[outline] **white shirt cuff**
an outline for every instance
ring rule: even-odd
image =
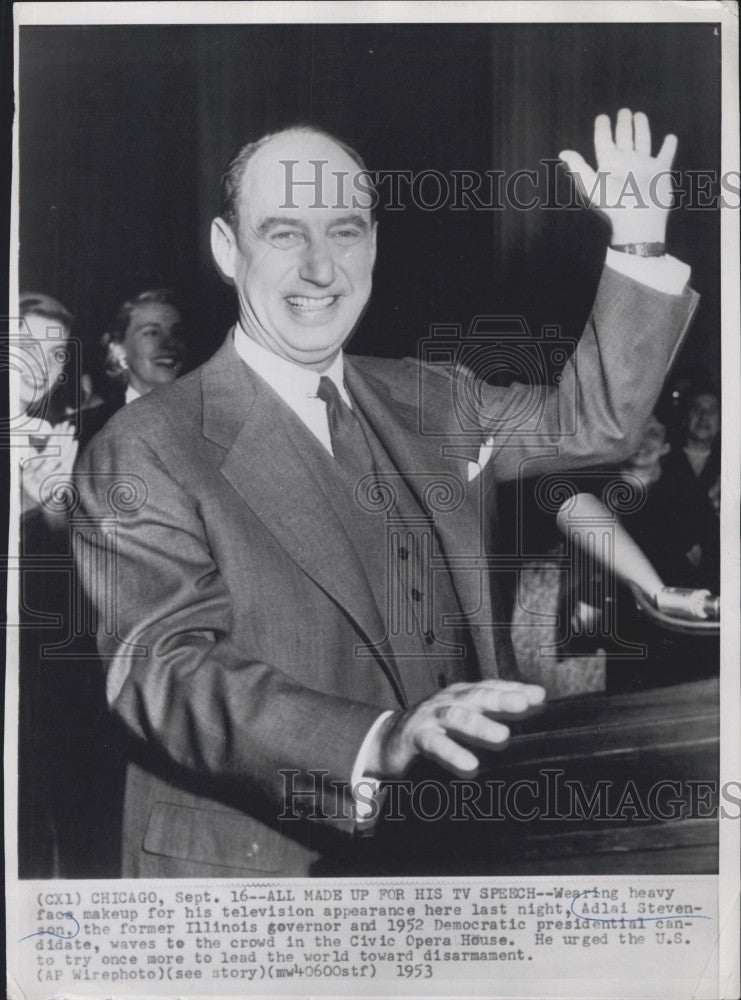
[[[645,258],[613,250],[608,247],[606,261],[607,266],[636,281],[663,293],[674,295],[681,295],[690,277],[691,269],[688,265],[669,255]]]
[[[354,802],[355,820],[359,828],[367,828],[373,825],[378,815],[378,799],[381,783],[380,779],[366,775],[368,754],[375,737],[380,728],[389,717],[394,714],[392,710],[386,710],[376,719],[368,731],[358,752],[350,777],[350,786]]]

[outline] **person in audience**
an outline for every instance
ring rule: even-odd
[[[106,370],[109,377],[125,385],[125,402],[130,402],[160,386],[170,384],[182,371],[185,358],[182,315],[173,292],[168,289],[145,290],[120,306],[110,332],[104,335],[102,342],[106,350]]]
[[[46,294],[30,292],[21,294],[19,301],[20,318],[19,333],[13,356],[13,366],[17,372],[19,412],[15,421],[16,428],[24,437],[21,455],[21,510],[23,517],[38,517],[44,510],[41,497],[41,486],[49,475],[71,473],[78,449],[71,413],[74,408],[74,384],[71,370],[69,342],[73,320],[72,314],[57,300]],[[53,528],[54,522],[49,518],[49,527]]]
[[[84,428],[81,437],[81,447],[85,446],[115,412],[125,405],[161,386],[171,384],[181,373],[185,364],[186,352],[182,312],[173,290],[163,288],[143,291],[120,306],[109,331],[102,336],[100,343],[104,357],[104,366],[108,384],[105,400]]]
[[[14,453],[19,461],[20,484],[19,561],[19,787],[18,816],[19,872],[28,876],[46,877],[59,874],[57,824],[51,793],[53,786],[47,737],[53,716],[49,690],[55,679],[41,657],[41,645],[52,637],[46,622],[64,609],[67,590],[59,574],[48,572],[49,559],[58,555],[67,518],[54,515],[42,502],[42,490],[51,477],[69,477],[78,450],[73,427],[67,412],[72,402],[70,387],[69,342],[74,316],[61,302],[44,293],[29,292],[20,294],[18,337],[11,356],[11,369],[16,371],[17,402],[14,423]]]
[[[697,481],[688,480],[679,491],[673,476],[667,473],[666,465],[673,450],[666,438],[666,428],[653,414],[648,421],[640,447],[621,467],[620,476],[627,484],[639,486],[645,491],[645,499],[621,514],[621,520],[669,586],[700,588],[705,583],[699,570],[707,543],[706,508],[707,500]]]
[[[720,587],[720,400],[716,391],[709,386],[697,385],[688,391],[681,426],[683,432],[681,443],[673,447],[663,464],[665,489],[673,494],[677,506],[683,504],[690,507],[701,534],[700,547],[694,554],[697,584],[717,593]]]
[[[71,337],[74,317],[64,305],[45,293],[21,293],[19,333],[13,355],[18,399],[15,429],[20,435],[19,607],[19,725],[18,872],[22,878],[76,877],[83,874],[113,877],[120,873],[118,854],[123,773],[115,729],[105,703],[101,668],[90,629],[77,626],[90,620],[78,602],[83,600],[74,567],[70,562],[72,478],[81,443],[101,426],[102,400],[97,406],[89,377],[80,371],[81,361]]]

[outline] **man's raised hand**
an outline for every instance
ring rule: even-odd
[[[421,756],[431,760],[460,777],[470,777],[479,769],[479,760],[472,747],[494,750],[501,748],[510,736],[508,727],[491,717],[519,717],[542,705],[545,699],[543,687],[512,681],[490,679],[474,683],[457,683],[436,693],[405,712],[390,718],[378,735],[369,760],[369,772],[385,778],[401,776],[416,758]]]
[[[610,223],[612,230],[611,243],[616,244],[664,242],[668,214],[672,201],[672,180],[670,172],[677,145],[677,137],[671,134],[666,136],[657,156],[651,157],[651,137],[648,119],[642,112],[633,113],[625,108],[618,111],[614,137],[609,116],[600,114],[595,120],[594,139],[597,170],[592,169],[580,154],[572,150],[564,150],[559,155],[574,176],[582,195],[594,209]]]

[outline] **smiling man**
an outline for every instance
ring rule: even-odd
[[[478,766],[478,748],[500,749],[508,738],[507,720],[542,703],[543,689],[521,683],[486,559],[495,483],[517,476],[524,460],[532,472],[619,460],[633,451],[697,301],[685,286],[690,269],[663,254],[666,209],[600,206],[612,224],[613,242],[590,320],[556,390],[533,386],[492,387],[451,366],[349,357],[343,350],[370,299],[377,230],[370,205],[343,197],[338,178],[366,172],[359,155],[322,131],[302,126],[265,137],[241,150],[224,173],[221,214],[212,225],[212,251],[220,273],[236,290],[240,319],[207,365],[119,413],[93,442],[80,464],[78,482],[86,521],[80,533],[81,567],[101,605],[116,607],[115,626],[99,634],[110,706],[132,735],[123,842],[125,876],[302,875],[365,824],[372,783],[401,776],[418,757],[426,757],[457,775],[472,775]],[[607,173],[606,193],[622,190],[628,174],[644,188],[671,164],[675,142],[670,136],[655,159],[645,116],[622,110],[613,134],[605,115],[594,124],[598,167]],[[590,191],[595,174],[576,153],[561,156]],[[116,519],[115,573],[106,562],[105,518]],[[126,484],[125,501],[112,508],[115,482]]]
[[[241,329],[251,340],[287,361],[321,372],[327,368],[351,334],[369,298],[376,251],[376,228],[369,209],[355,209],[349,199],[346,205],[338,188],[337,175],[357,174],[363,167],[330,137],[307,131],[290,131],[255,144],[237,157],[224,179],[224,218],[215,219],[212,229],[212,251],[222,274],[236,286]],[[297,185],[294,197],[288,197],[285,164],[294,159],[304,163],[310,160],[322,163],[326,186],[323,192]],[[316,201],[321,192],[332,207]]]

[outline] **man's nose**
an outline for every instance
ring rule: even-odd
[[[329,247],[324,241],[311,241],[302,255],[299,271],[300,277],[310,283],[324,287],[331,285],[335,277],[335,263]]]

